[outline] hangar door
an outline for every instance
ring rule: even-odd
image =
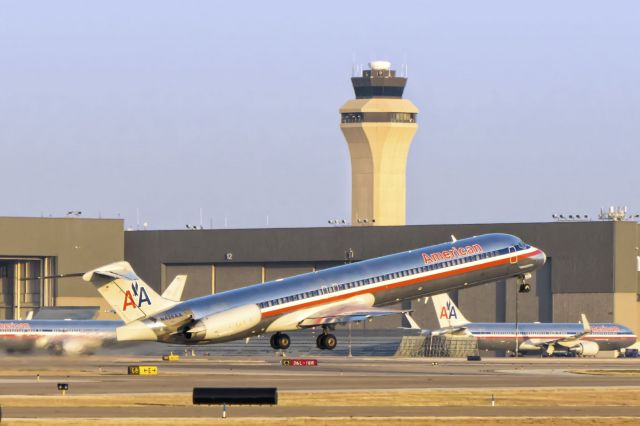
[[[175,277],[180,274],[186,274],[187,278],[184,290],[182,296],[182,300],[185,300],[206,295],[212,294],[213,282],[213,265],[209,264],[184,265],[180,264],[169,264],[164,266],[164,275],[162,281],[162,292],[166,289]]]
[[[226,291],[247,286],[252,284],[261,283],[263,271],[262,265],[258,264],[219,264],[215,266],[215,293]]]
[[[43,306],[51,306],[53,294],[50,290],[53,286],[52,279],[28,279],[53,274],[55,259],[51,257],[34,258],[0,257],[0,319],[25,319],[31,310],[35,314]]]

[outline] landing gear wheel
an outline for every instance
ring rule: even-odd
[[[336,346],[337,344],[337,340],[335,336],[331,334],[328,334],[323,336],[323,342],[322,342],[325,349],[329,350],[333,350]]]
[[[276,337],[275,341],[279,349],[285,350],[289,348],[291,342],[289,336],[285,334],[276,334],[277,337]]]
[[[270,346],[275,350],[279,349],[278,348],[276,341],[276,336],[277,338],[278,334],[275,334],[270,337]]]
[[[520,285],[519,290],[520,293],[529,293],[531,290],[531,285],[527,283],[524,283]]]
[[[324,334],[321,334],[317,336],[316,340],[316,344],[318,349],[324,350],[325,348],[323,344]]]

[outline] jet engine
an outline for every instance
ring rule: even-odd
[[[576,355],[583,356],[595,356],[599,351],[599,346],[596,342],[588,341],[583,341],[571,349]]]
[[[94,346],[87,343],[89,342],[82,341],[78,339],[64,339],[66,340],[52,342],[45,347],[51,355],[81,355],[90,354],[93,347]]]
[[[91,351],[89,346],[83,342],[75,339],[69,339],[62,342],[62,350],[64,354],[72,355],[87,354]]]
[[[261,317],[261,312],[257,305],[253,304],[247,304],[210,315],[199,320],[185,332],[185,337],[192,341],[211,340],[223,338],[247,331],[259,324]]]

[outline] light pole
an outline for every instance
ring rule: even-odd
[[[515,355],[516,359],[517,359],[519,352],[519,347],[518,326],[518,299],[519,289],[517,285],[516,287],[515,302]]]

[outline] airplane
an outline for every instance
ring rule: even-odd
[[[531,289],[527,281],[532,271],[545,264],[546,256],[543,251],[524,243],[520,238],[506,234],[487,234],[448,242],[250,286],[178,302],[163,298],[137,276],[129,263],[122,261],[103,266],[85,273],[82,279],[92,283],[125,323],[116,329],[117,341],[157,341],[176,344],[216,343],[244,339],[271,333],[270,344],[273,349],[287,349],[292,341],[285,332],[317,327],[322,327],[323,332],[318,337],[316,343],[319,349],[333,350],[337,344],[337,338],[328,332],[338,324],[365,320],[379,316],[399,314],[408,315],[410,310],[391,309],[387,306],[398,302],[517,276],[521,292]]]
[[[628,328],[620,324],[606,323],[598,323],[590,324],[585,315],[581,314],[581,323],[518,323],[516,328],[516,323],[476,323],[468,321],[447,293],[432,296],[433,302],[440,328],[431,332],[432,336],[445,334],[473,336],[477,338],[479,350],[515,352],[516,342],[518,347],[518,353],[523,354],[531,352],[542,353],[549,356],[553,355],[556,350],[561,349],[564,353],[581,356],[594,356],[601,350],[613,350],[620,351],[636,342],[636,335]]]
[[[101,347],[112,346],[118,343],[116,336],[116,329],[125,323],[120,320],[60,319],[33,319],[33,311],[29,311],[26,320],[0,320],[0,349],[4,349],[8,353],[24,353],[42,349],[56,355],[68,355],[91,354]],[[161,296],[179,303],[186,281],[187,275],[177,275]]]

